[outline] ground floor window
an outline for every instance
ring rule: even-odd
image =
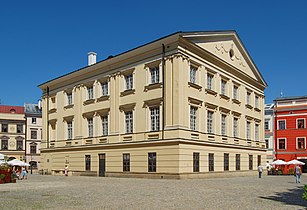
[[[85,155],[85,170],[87,171],[91,171],[91,155]]]
[[[253,170],[253,155],[249,155],[249,170]]]
[[[32,168],[33,169],[37,169],[37,162],[35,161],[30,161],[29,163]]]
[[[193,172],[199,172],[199,153],[194,152],[193,155]]]
[[[123,155],[123,171],[125,172],[129,172],[130,170],[130,154],[128,153],[124,154]]]
[[[148,172],[156,172],[156,154],[155,152],[153,153],[148,153]]]
[[[214,171],[214,154],[213,153],[209,153],[209,171]]]
[[[257,162],[258,166],[261,165],[261,155],[258,155],[257,158]]]
[[[224,153],[224,171],[229,171],[229,153]]]
[[[236,170],[240,170],[240,154],[236,154]]]

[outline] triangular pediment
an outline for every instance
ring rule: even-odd
[[[266,86],[266,84],[261,74],[254,63],[235,32],[234,31],[226,32],[209,32],[191,33],[187,33],[182,36],[187,39],[217,57],[231,65],[243,73]]]

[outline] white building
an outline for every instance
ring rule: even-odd
[[[274,159],[274,104],[266,104],[265,107],[265,119],[264,123],[265,133],[265,139],[267,151],[267,160],[270,164]]]

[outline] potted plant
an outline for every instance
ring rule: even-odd
[[[5,174],[0,174],[0,184],[1,184],[5,183]]]

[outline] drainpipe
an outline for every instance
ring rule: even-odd
[[[162,44],[162,106],[163,104],[162,111],[162,141],[164,138],[165,120],[165,91],[166,87],[165,89],[165,46],[166,45]]]
[[[47,92],[47,136],[46,141],[47,145],[46,146],[48,150],[49,146],[49,88],[48,85],[46,90]]]

